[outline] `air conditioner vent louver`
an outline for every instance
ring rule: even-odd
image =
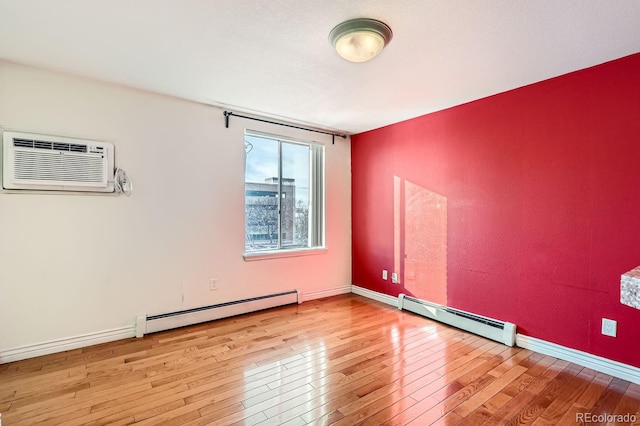
[[[72,140],[60,137],[11,132],[3,132],[3,188],[8,189],[29,189],[75,191],[113,192],[113,144],[91,141]]]
[[[69,155],[63,156],[53,153],[15,152],[15,158],[14,175],[16,179],[44,180],[74,182],[79,181],[100,183],[103,178],[102,158],[87,158]]]
[[[29,140],[16,138],[14,140],[14,146],[18,147],[33,148],[34,146],[34,142],[33,140]]]
[[[88,145],[44,141],[38,140],[32,140],[26,139],[14,138],[14,147],[44,149],[61,151],[78,152],[88,152]]]

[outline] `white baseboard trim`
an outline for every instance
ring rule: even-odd
[[[353,285],[351,287],[351,292],[355,294],[375,300],[392,306],[398,308],[398,298],[364,288]]]
[[[135,337],[136,333],[135,326],[130,326],[81,335],[67,338],[54,340],[42,343],[27,345],[22,347],[0,351],[0,364],[12,362],[35,357],[93,345],[128,338]]]
[[[348,285],[348,286],[339,287],[331,289],[314,292],[306,293],[300,293],[302,302],[316,299],[334,296],[342,294],[348,294],[352,292],[352,286]]]
[[[591,354],[532,337],[518,334],[516,336],[516,345],[542,354],[548,355],[586,367],[633,383],[640,384],[640,368],[635,367],[615,361]]]

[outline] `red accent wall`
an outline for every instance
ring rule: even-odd
[[[640,311],[620,304],[620,275],[640,264],[640,53],[621,59],[352,137],[353,284],[387,294],[429,292],[430,287],[441,286],[436,292],[450,306],[515,323],[520,333],[640,367]],[[436,246],[447,254],[432,262],[446,262],[446,276],[436,279],[422,278],[423,289],[408,291],[403,284],[415,278],[404,276],[421,268],[427,278],[430,262],[404,252],[409,246],[434,251]],[[611,338],[600,334],[602,316],[618,321],[618,338]],[[400,285],[382,279],[382,268],[400,273]],[[435,220],[431,212],[446,208],[446,220]],[[428,204],[437,199],[446,200],[445,207]],[[426,194],[417,201],[407,200],[422,191]]]

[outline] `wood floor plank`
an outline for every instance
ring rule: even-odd
[[[365,419],[362,423],[363,425],[372,426],[381,425],[395,417],[417,403],[417,401],[409,396],[405,396],[400,399],[383,408],[379,411]],[[396,392],[400,393],[402,392],[398,391]]]
[[[539,423],[546,423],[550,421],[545,418],[540,416],[549,406],[553,402],[558,398],[562,398],[563,392],[571,389],[572,381],[584,368],[580,366],[566,363],[565,369],[561,371],[552,379],[548,381],[546,385],[539,393],[535,393],[533,398],[528,401],[526,405],[521,410],[519,416],[528,422]],[[536,382],[527,388],[527,392],[540,388],[542,382]],[[508,410],[508,408],[504,408],[500,410]]]
[[[625,394],[631,383],[618,378],[614,378],[605,391],[602,396],[594,406],[591,413],[595,415],[605,413],[612,413]]]
[[[469,400],[469,398],[495,381],[495,377],[489,373],[501,369],[504,365],[513,366],[522,358],[527,359],[530,354],[526,352],[513,353],[512,351],[506,351],[513,356],[509,356],[502,362],[495,362],[495,357],[484,357],[485,360],[483,364],[464,375],[429,396],[426,403],[414,407],[413,411],[423,411],[411,423],[421,424],[440,423],[455,420],[457,422],[462,420],[462,416],[452,411],[458,406],[464,402]],[[477,371],[482,371],[487,374],[478,375]],[[407,412],[403,416],[403,421],[407,419]],[[472,381],[467,381],[471,378],[476,378]],[[503,360],[498,356],[498,361]],[[488,363],[488,367],[483,366]]]
[[[558,422],[581,394],[586,390],[596,374],[595,371],[585,368],[576,376],[575,375],[558,395],[546,408],[539,416],[551,422]]]
[[[615,416],[621,416],[624,418],[625,415],[635,414],[640,408],[640,385],[634,384],[630,384],[622,398],[616,407],[611,414]]]
[[[306,424],[367,425],[437,424],[442,425],[575,424],[577,414],[640,414],[640,386],[566,362],[519,348],[512,348],[358,296],[342,295],[157,333],[138,339],[133,338],[0,365],[0,411],[4,425],[44,424],[49,425],[218,425],[244,424],[301,426]]]
[[[463,418],[479,407],[497,393],[507,386],[511,382],[516,379],[526,371],[526,368],[516,365],[502,375],[498,377],[479,392],[474,394],[468,399],[457,407],[454,412]]]

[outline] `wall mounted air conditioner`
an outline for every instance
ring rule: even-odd
[[[2,185],[4,189],[21,189],[67,191],[113,192],[114,146],[109,143],[53,136],[7,131],[3,131],[3,174]]]

